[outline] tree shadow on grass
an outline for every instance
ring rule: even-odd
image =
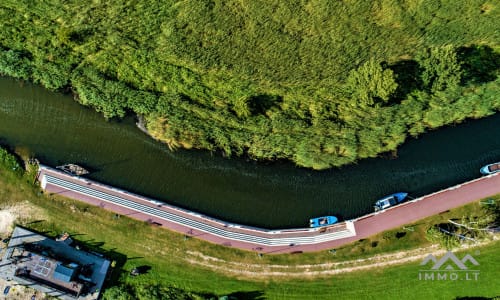
[[[136,266],[133,270],[133,273],[136,275],[147,274],[152,268],[151,266],[147,265],[142,265],[137,267]]]
[[[484,45],[473,45],[469,47],[462,47],[457,49],[458,59],[462,65],[463,74],[461,85],[474,84],[479,84],[492,81],[496,79],[500,72],[500,54],[495,52],[491,47]]]
[[[103,246],[104,246],[105,243],[101,241],[96,241],[93,239],[89,239],[91,240],[81,241],[78,243],[84,244],[86,248],[97,251]],[[71,234],[72,237],[76,236],[72,234]]]
[[[405,232],[397,232],[395,236],[398,240],[399,239],[406,236],[407,233]]]
[[[27,226],[32,225],[44,222],[47,220],[36,220],[26,223]]]
[[[423,85],[422,78],[421,80],[422,71],[417,61],[413,60],[401,60],[388,66],[394,73],[395,80],[398,86],[392,97],[389,101],[389,105],[400,101],[406,98],[408,94],[416,90],[422,89]]]
[[[283,99],[281,96],[273,95],[257,95],[259,96],[254,96],[249,99],[249,108],[253,116],[254,115],[265,114],[267,111],[274,107],[275,107],[279,106],[282,101],[283,103]]]
[[[474,296],[470,296],[458,297],[454,298],[454,300],[489,300],[498,299],[500,296],[499,294],[499,296],[491,297]]]
[[[264,296],[264,292],[260,291],[242,291],[238,292],[234,292],[230,294],[229,293],[226,297],[227,300],[235,300],[233,299],[242,300],[262,300],[266,299]],[[220,297],[219,299],[224,299],[224,297]]]

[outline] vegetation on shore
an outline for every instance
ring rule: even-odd
[[[495,206],[485,206],[478,202],[421,220],[413,224],[377,235],[331,251],[290,255],[268,255],[258,256],[254,253],[211,244],[197,239],[185,239],[183,235],[160,228],[123,216],[117,219],[114,213],[57,195],[42,194],[38,187],[33,185],[36,170],[27,164],[27,172],[22,171],[20,160],[0,148],[0,209],[26,203],[42,212],[17,221],[22,225],[52,236],[68,231],[82,247],[104,253],[116,263],[103,295],[105,299],[203,299],[212,299],[216,296],[232,295],[240,299],[304,299],[314,295],[315,299],[330,299],[333,294],[339,299],[366,298],[399,299],[404,296],[425,299],[445,297],[452,299],[458,296],[479,296],[492,297],[500,293],[497,283],[500,267],[498,259],[499,241],[480,248],[480,256],[473,254],[480,263],[480,281],[450,281],[428,282],[418,280],[419,262],[402,265],[334,275],[305,276],[303,265],[312,271],[323,270],[322,264],[340,262],[371,257],[376,254],[387,253],[427,246],[431,244],[426,238],[426,230],[432,226],[447,223],[449,219],[459,219],[466,215],[471,221],[488,214],[496,207],[497,214],[500,195],[493,197]],[[209,258],[222,260],[222,271],[202,265],[207,260],[193,255],[193,250]],[[238,268],[256,271],[257,277],[233,276],[228,268]],[[134,277],[128,275],[131,269],[140,266],[152,267],[147,273]],[[301,278],[282,276],[265,275],[266,270],[279,270],[285,274],[300,274]]]
[[[205,1],[193,0],[178,2],[145,0],[104,2],[5,0],[0,3],[0,74],[33,80],[52,90],[72,89],[81,103],[93,106],[108,118],[122,116],[129,111],[144,115],[150,134],[174,147],[221,150],[228,155],[246,154],[255,159],[289,159],[301,166],[318,169],[338,166],[395,149],[409,136],[416,136],[430,129],[492,114],[500,109],[498,97],[500,86],[500,7],[489,1],[392,0],[319,2],[315,1]]]

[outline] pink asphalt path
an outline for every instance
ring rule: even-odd
[[[68,190],[52,184],[47,184],[46,190],[51,193],[56,193],[66,197],[76,199],[129,217],[159,225],[190,237],[195,237],[216,244],[268,254],[299,252],[312,252],[335,248],[362,239],[369,237],[383,231],[398,227],[441,212],[487,197],[500,193],[500,176],[496,174],[471,181],[397,206],[378,213],[375,213],[353,220],[356,231],[356,236],[312,244],[298,244],[291,246],[271,246],[233,240],[197,230],[160,218],[156,218],[142,212],[127,208],[97,199],[91,196]],[[162,207],[155,205],[139,196],[125,192],[121,192],[112,188],[89,180],[84,180],[95,189],[127,196],[132,201],[167,211],[175,211],[176,214],[198,220],[199,218],[191,216],[187,211],[173,208],[166,205]],[[225,228],[223,221],[208,218],[203,221],[213,226],[217,226],[221,229],[237,232],[245,232],[246,228]],[[46,173],[74,181],[82,180],[55,170],[41,169],[40,176]],[[293,231],[284,231],[276,236],[318,235],[321,232]],[[265,232],[260,232],[256,230],[253,234],[265,236]],[[335,228],[341,227],[343,223]]]
[[[374,213],[357,219],[354,222],[356,233],[355,237],[340,239],[320,244],[310,245],[301,245],[301,250],[305,252],[310,252],[334,248],[362,239],[366,238],[387,230],[400,227],[427,217],[445,212],[450,209],[455,208],[485,198],[496,195],[500,193],[500,173],[483,177],[446,189],[394,207],[378,213]]]
[[[347,222],[343,222],[330,226],[324,230],[307,228],[297,229],[269,230],[229,223],[160,202],[105,185],[83,178],[69,175],[58,170],[44,166],[40,166],[38,178],[42,185],[48,192],[75,199],[134,218],[154,224],[161,225],[190,237],[195,237],[219,244],[250,250],[265,252],[285,251],[290,248],[290,238],[302,240],[306,237],[318,237],[322,239],[329,239],[342,237],[347,234],[354,235],[347,227]],[[109,199],[111,195],[128,201],[189,219],[209,225],[213,229],[221,230],[228,233],[237,233],[274,241],[272,245],[260,244],[243,239],[238,240],[200,230],[185,224],[181,224],[172,221],[168,218],[163,218],[156,214],[148,214],[136,207],[117,205]],[[276,245],[278,240],[284,238],[288,240],[280,245]],[[99,192],[106,193],[106,197],[98,196]],[[47,177],[56,178],[57,180],[52,179],[48,180]],[[67,183],[77,185],[70,187]],[[64,181],[58,183],[58,179]],[[295,244],[301,244],[295,240]]]

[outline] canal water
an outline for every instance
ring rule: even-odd
[[[347,219],[371,212],[373,203],[382,196],[399,191],[408,191],[414,198],[479,176],[479,168],[485,164],[500,160],[500,114],[484,119],[471,121],[425,134],[418,139],[411,139],[398,150],[398,159],[365,159],[354,165],[320,172],[297,168],[290,163],[257,163],[235,158],[227,159],[205,151],[181,150],[172,152],[164,145],[155,141],[136,128],[134,119],[130,117],[120,121],[106,121],[101,114],[77,104],[71,96],[47,91],[39,86],[0,77],[0,144],[20,152],[37,157],[42,163],[52,166],[68,163],[78,163],[93,171],[90,178],[227,221],[268,228],[304,227],[308,225],[309,218],[324,215],[334,215]]]

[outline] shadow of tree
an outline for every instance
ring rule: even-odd
[[[397,239],[399,239],[405,236],[406,236],[407,233],[405,232],[397,232],[395,236],[396,236]]]
[[[137,270],[138,274],[147,274],[152,268],[151,266],[147,265],[142,265],[135,268]]]
[[[454,300],[489,300],[498,299],[499,296],[491,297],[474,296],[470,296],[458,297],[454,298]]]
[[[387,67],[394,72],[395,80],[398,86],[393,96],[389,101],[393,103],[401,100],[406,98],[411,92],[417,90],[422,89],[423,83],[421,77],[422,71],[417,61],[413,60],[401,60]]]
[[[463,75],[461,84],[465,85],[470,83],[475,84],[483,83],[495,80],[500,73],[500,54],[495,52],[492,48],[486,45],[473,45],[469,47],[462,47],[457,49],[458,58],[462,65]]]
[[[27,226],[40,223],[45,222],[45,220],[36,220],[26,223]]]
[[[249,99],[249,108],[252,115],[264,114],[270,109],[279,105],[283,100],[281,96],[273,95],[257,95],[259,96],[254,96]]]
[[[263,300],[265,299],[264,294],[264,292],[260,291],[241,291],[237,292],[234,292],[226,296],[227,300],[233,300],[235,299],[240,300]],[[223,297],[220,298],[224,299]]]

